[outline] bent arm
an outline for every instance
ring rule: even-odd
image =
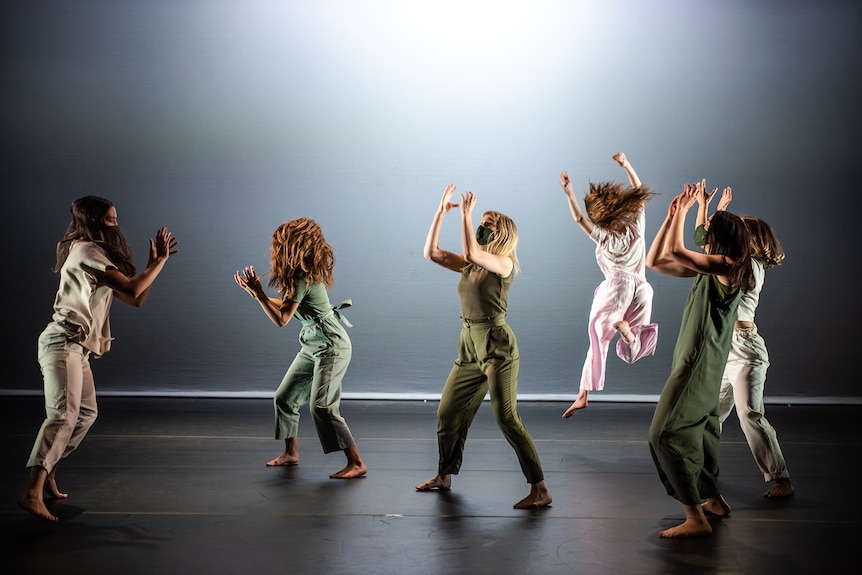
[[[127,277],[116,269],[107,269],[103,277],[102,282],[113,290],[118,299],[134,307],[141,307],[148,296],[153,283],[160,273],[171,255],[176,253],[177,241],[167,228],[162,228],[157,232],[156,240],[150,239],[150,254],[147,266],[141,273],[131,278]]]
[[[441,203],[434,215],[432,222],[427,235],[423,251],[424,258],[453,271],[460,271],[465,263],[464,257],[451,251],[444,250],[439,247],[439,233],[444,217],[449,210],[457,205],[450,202],[451,196],[456,189],[454,185],[449,184],[445,190]]]

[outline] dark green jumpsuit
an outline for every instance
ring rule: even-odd
[[[718,477],[718,452],[720,440],[720,425],[718,419],[718,401],[720,386],[730,347],[741,291],[721,284],[715,275],[697,275],[684,309],[678,338],[675,346],[671,373],[661,393],[649,431],[650,450],[661,480],[668,494],[687,505],[697,505],[707,498],[719,496]]]

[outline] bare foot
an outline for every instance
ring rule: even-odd
[[[660,537],[665,538],[685,538],[709,536],[712,532],[712,528],[707,519],[704,512],[704,505],[699,504],[693,505],[684,504],[686,519],[682,524],[673,527],[660,532]]]
[[[18,499],[18,506],[39,518],[54,522],[58,521],[58,517],[51,514],[48,510],[39,494],[34,494],[28,490],[21,493]]]
[[[562,417],[565,419],[572,417],[575,413],[577,411],[588,407],[588,390],[580,390],[579,394],[576,400],[572,404],[564,413]]]
[[[794,494],[795,490],[789,478],[780,478],[775,480],[773,487],[764,493],[762,497],[769,498],[778,498],[790,496]]]
[[[552,502],[552,496],[542,480],[542,483],[532,484],[530,494],[520,501],[513,505],[515,509],[535,509],[550,506]]]
[[[299,456],[291,455],[287,453],[284,453],[272,460],[266,463],[266,466],[272,467],[273,466],[287,466],[298,465],[299,461]]]
[[[724,518],[729,517],[731,513],[731,509],[729,505],[723,497],[720,495],[716,498],[708,498],[701,506],[703,512],[707,515],[720,518]]]
[[[451,475],[439,475],[439,474],[426,481],[415,486],[417,491],[429,491],[436,490],[449,491],[451,488]]]
[[[624,320],[616,322],[612,325],[619,333],[622,338],[629,344],[634,342],[635,338],[634,334],[631,330],[628,322]]]
[[[52,473],[46,477],[45,484],[45,489],[53,498],[58,499],[65,499],[69,497],[68,493],[64,493],[59,491],[54,474]]]
[[[367,469],[365,465],[361,462],[357,464],[350,463],[341,470],[330,475],[330,478],[341,479],[349,479],[362,477],[366,475]]]
[[[687,518],[683,523],[679,525],[660,532],[660,537],[665,538],[688,538],[709,536],[712,532],[712,528],[708,521],[704,518],[701,520]]]

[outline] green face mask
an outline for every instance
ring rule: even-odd
[[[480,225],[476,231],[476,240],[479,245],[486,245],[493,241],[494,237],[494,231],[490,230],[490,229]]]
[[[693,240],[696,245],[702,247],[707,243],[705,242],[707,233],[706,228],[701,223],[696,229],[694,233]]]

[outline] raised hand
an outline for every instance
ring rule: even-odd
[[[258,295],[263,293],[263,289],[259,278],[256,274],[255,270],[253,266],[247,266],[241,271],[237,271],[234,276],[235,282],[249,294],[254,298],[257,299]]]
[[[562,171],[560,175],[560,185],[563,189],[566,194],[573,194],[573,187],[569,176],[566,171]]]
[[[150,239],[150,243],[149,264],[159,259],[167,259],[178,251],[177,249],[178,241],[166,227],[162,227],[157,232],[155,240]]]
[[[724,188],[722,195],[717,206],[717,211],[721,211],[725,210],[730,203],[732,199],[732,191],[730,186]]]
[[[449,183],[445,189],[441,200],[440,209],[443,213],[446,213],[453,208],[459,206],[459,204],[451,203],[451,198],[454,193],[456,189],[456,185]]]
[[[625,166],[627,162],[627,158],[626,155],[622,152],[618,152],[612,156],[612,159],[616,161],[621,167]]]
[[[476,196],[471,192],[469,191],[461,195],[462,200],[461,207],[462,213],[467,214],[471,213],[476,201]]]

